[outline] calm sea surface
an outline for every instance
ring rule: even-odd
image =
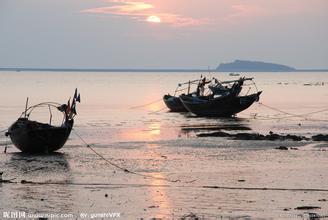
[[[75,126],[82,132],[86,131],[88,136],[97,136],[98,132],[93,132],[95,127],[102,131],[114,129],[104,137],[102,136],[100,141],[104,143],[108,142],[176,138],[179,133],[173,130],[180,130],[181,125],[215,123],[221,120],[194,118],[181,114],[167,113],[165,109],[156,114],[153,113],[166,107],[161,100],[162,96],[168,93],[173,94],[178,83],[185,82],[191,79],[198,79],[201,75],[197,73],[101,73],[43,72],[0,72],[0,101],[0,127],[6,129],[24,110],[26,98],[29,97],[29,104],[31,105],[46,101],[53,101],[65,104],[69,98],[73,96],[74,89],[78,88],[81,94],[82,101],[77,108],[78,113]],[[258,90],[264,91],[259,102],[293,114],[301,114],[328,108],[328,73],[248,73],[241,76],[254,77]],[[287,116],[256,104],[238,116],[240,118],[249,118],[253,113],[261,116],[277,118]],[[229,80],[239,78],[230,76],[226,73],[212,73],[207,77],[215,77],[221,80]],[[250,121],[251,126],[262,126],[262,123],[273,125],[271,120],[268,124],[263,120],[259,122]],[[310,116],[314,118],[319,119],[327,116],[327,112]],[[301,118],[291,118],[278,122],[282,123]],[[127,128],[135,131],[126,133]],[[38,114],[33,114],[32,117],[38,118]],[[145,105],[154,102],[153,104]]]
[[[305,194],[292,191],[273,191],[263,192],[239,190],[217,190],[201,188],[206,185],[245,187],[300,188],[325,188],[328,180],[327,163],[328,156],[326,152],[317,151],[312,142],[307,143],[255,141],[234,141],[221,138],[197,138],[197,134],[215,129],[237,127],[250,132],[266,134],[271,131],[281,134],[295,134],[307,136],[327,132],[328,110],[308,115],[305,113],[316,112],[328,108],[328,73],[246,73],[241,76],[254,77],[258,90],[263,91],[260,100],[263,105],[257,103],[242,113],[235,119],[222,119],[200,118],[189,114],[169,113],[161,99],[167,93],[173,94],[178,83],[199,78],[201,73],[134,73],[54,72],[0,72],[0,130],[8,128],[19,116],[24,111],[26,98],[29,97],[29,105],[47,101],[66,103],[77,87],[81,95],[81,101],[78,105],[74,129],[88,143],[93,144],[94,148],[106,158],[124,167],[137,172],[162,178],[181,179],[181,183],[172,183],[159,179],[149,179],[124,173],[107,164],[87,148],[73,132],[65,147],[56,154],[48,156],[35,156],[20,154],[16,148],[9,146],[7,154],[0,153],[0,171],[4,171],[4,178],[14,178],[18,181],[25,180],[46,183],[57,183],[52,185],[6,184],[0,185],[0,212],[10,210],[18,210],[30,213],[71,213],[78,217],[81,212],[92,213],[120,212],[124,219],[149,218],[153,217],[166,218],[179,217],[193,213],[201,217],[240,216],[265,217],[278,218],[285,215],[284,208],[290,208],[289,215],[305,214],[293,209],[300,205],[317,205],[321,207],[321,214],[328,214],[328,203],[318,203],[319,199],[328,198],[327,193],[313,192]],[[305,149],[285,154],[273,149],[282,145],[300,147]],[[205,75],[223,80],[238,79],[226,73],[214,73]],[[48,121],[46,108],[34,113],[33,118]],[[9,141],[2,133],[0,139],[2,147]],[[290,114],[302,116],[290,118]]]

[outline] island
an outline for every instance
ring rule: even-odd
[[[257,61],[236,60],[234,62],[228,63],[221,63],[216,69],[216,71],[223,72],[290,72],[297,71],[295,68],[284,65],[265,62]]]

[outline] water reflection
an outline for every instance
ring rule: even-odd
[[[11,178],[15,178],[14,181],[20,182],[23,180],[34,182],[39,184],[22,183],[16,184],[6,184],[6,190],[2,190],[2,199],[7,202],[2,205],[4,205],[3,209],[24,211],[28,213],[68,213],[74,211],[73,204],[74,198],[70,187],[66,183],[72,182],[72,177],[69,164],[66,158],[66,155],[61,153],[55,153],[47,155],[34,155],[22,153],[14,153],[9,154],[10,158],[5,164],[6,171],[4,170],[6,176],[10,176]]]
[[[159,123],[153,123],[148,126],[149,130],[149,135],[152,136],[160,135],[161,131],[161,127]]]
[[[169,217],[172,209],[172,206],[170,201],[167,195],[166,188],[161,186],[166,184],[168,183],[163,180],[166,178],[162,173],[158,173],[154,176],[158,178],[150,180],[152,185],[159,186],[157,187],[149,187],[150,194],[153,204],[157,204],[149,207],[150,208],[152,213],[154,213],[152,217],[165,219]]]
[[[33,176],[37,174],[48,174],[41,178],[47,177],[45,176],[50,177],[49,174],[54,177],[60,175],[64,175],[70,177],[66,175],[69,173],[70,169],[69,163],[67,162],[66,155],[62,153],[57,152],[45,155],[43,154],[37,155],[39,154],[28,154],[20,152],[10,154],[10,159],[6,162],[7,172],[15,174],[21,178],[24,177],[29,177]]]
[[[165,107],[163,103],[161,102],[163,101],[152,104],[147,107],[147,110],[151,112],[157,112],[163,109],[163,107]]]
[[[214,123],[207,120],[208,121],[202,121],[198,123],[195,124],[181,125],[181,132],[180,134],[188,137],[195,133],[200,132],[221,131],[232,131],[234,132],[243,131],[243,132],[252,130],[252,129],[248,123],[248,120],[240,118],[229,118],[223,119],[225,118],[220,118]]]
[[[160,122],[149,122],[145,124],[145,127],[141,128],[134,128],[124,129],[122,134],[121,132],[121,139],[126,140],[148,141],[150,141],[157,140],[161,134],[161,126]]]

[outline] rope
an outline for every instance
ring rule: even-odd
[[[276,108],[262,103],[258,103],[258,105],[266,107],[274,111],[288,115],[288,116],[277,117],[263,116],[255,114],[251,114],[237,113],[240,115],[249,116],[249,117],[245,119],[249,119],[266,120],[277,120],[291,118],[297,117],[302,118],[309,121],[315,121],[328,122],[328,120],[322,119],[318,119],[306,117],[307,116],[308,116],[319,113],[326,112],[328,111],[328,108],[316,111],[306,113],[302,114],[293,114]]]
[[[119,169],[125,172],[126,173],[132,174],[147,178],[162,180],[174,183],[178,182],[182,182],[178,179],[176,180],[172,180],[167,178],[156,177],[151,175],[148,175],[140,173],[133,171],[130,170],[120,166],[114,163],[107,159],[99,153],[89,144],[74,130],[73,130],[75,134],[86,146],[89,149],[101,159],[103,160],[110,165]]]
[[[328,120],[322,119],[316,119],[305,117],[311,115],[328,111],[328,108],[320,110],[307,113],[301,114],[293,114],[276,108],[262,103],[257,103],[260,105],[266,107],[270,109],[284,114],[288,115],[290,116],[286,116],[277,118],[267,118],[270,119],[282,119],[286,118],[299,117],[307,120],[318,121],[323,121],[327,122]]]
[[[248,119],[266,120],[278,120],[292,118],[299,117],[308,121],[320,121],[324,122],[328,121],[328,120],[320,119],[316,119],[304,117],[301,116],[303,115],[296,115],[298,116],[291,115],[290,116],[278,117],[261,116],[256,116]],[[262,118],[257,118],[259,117],[264,117]]]
[[[182,89],[176,90],[175,93],[187,90],[189,88],[184,88]]]
[[[167,109],[167,107],[163,107],[162,109],[155,111],[149,112],[149,114],[155,114]]]
[[[5,130],[1,130],[0,133],[3,133],[9,130],[7,129],[3,129]]]
[[[129,108],[132,109],[136,109],[148,106],[149,105],[154,104],[158,102],[162,101],[162,98],[159,99],[149,103],[147,103],[143,105],[136,106]]]
[[[328,108],[327,108],[320,110],[307,113],[296,115],[298,114],[294,114],[286,112],[270,106],[262,103],[257,103],[260,105],[262,105],[273,110],[286,114],[294,116],[299,116],[310,115],[323,112],[328,111]]]

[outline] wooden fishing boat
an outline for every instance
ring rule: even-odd
[[[169,94],[165,95],[164,94],[163,100],[165,104],[170,110],[172,112],[186,112],[188,111],[184,106],[179,97],[173,96]]]
[[[208,96],[196,97],[190,97],[183,95],[179,96],[182,102],[188,111],[198,116],[215,117],[230,117],[246,109],[251,106],[254,102],[258,101],[260,96],[261,92],[257,92],[257,93],[245,96],[224,96],[220,97],[212,98]]]
[[[163,96],[163,100],[168,109],[172,112],[188,112],[188,111],[183,104],[180,99],[178,94],[182,92],[187,90],[187,96],[191,95],[190,90],[191,90],[191,86],[196,83],[199,83],[200,80],[194,80],[183,83],[179,83],[175,91],[174,90],[174,95],[172,95],[168,94]]]
[[[12,142],[17,148],[23,152],[30,153],[48,153],[56,151],[63,147],[67,140],[70,134],[74,124],[74,117],[76,114],[76,102],[80,100],[80,96],[78,96],[76,91],[71,106],[70,101],[66,104],[62,104],[51,102],[46,102],[35,105],[27,108],[28,100],[27,101],[25,110],[15,123],[13,123],[9,128],[5,136],[9,136]],[[50,123],[43,123],[31,120],[29,118],[34,109],[48,106],[50,114]],[[63,121],[61,125],[57,126],[51,125],[52,116],[51,109],[52,107],[63,113]]]
[[[242,111],[248,108],[255,102],[259,100],[261,92],[256,92],[252,94],[248,95],[240,95],[244,81],[253,79],[249,78],[241,78],[238,80],[228,81],[223,83],[233,83],[233,85],[225,90],[220,90],[220,92],[215,93],[205,96],[191,96],[181,95],[180,98],[181,101],[187,110],[194,114],[198,116],[215,117],[229,117],[233,116]],[[215,92],[215,87],[212,87],[211,90]],[[222,87],[222,81],[219,85]]]

